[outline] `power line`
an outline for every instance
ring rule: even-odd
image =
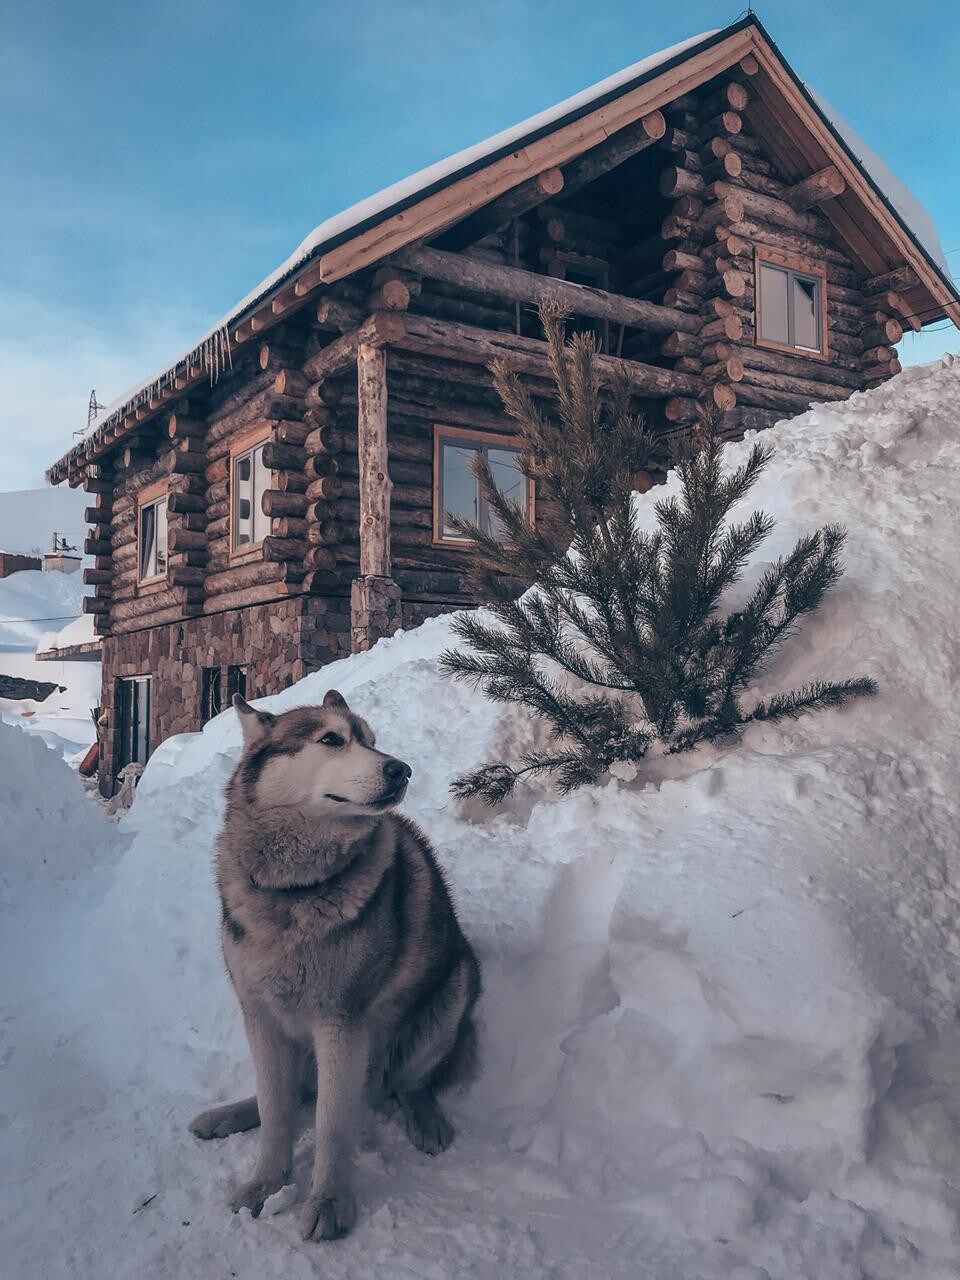
[[[74,620],[85,615],[68,615],[34,618],[20,618],[4,617],[0,616],[0,625],[8,623],[13,623],[59,621],[67,621]]]

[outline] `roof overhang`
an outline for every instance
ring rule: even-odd
[[[72,661],[100,662],[102,658],[102,647],[99,639],[59,648],[53,648],[36,652],[35,657],[37,661]]]
[[[852,253],[872,276],[907,263],[914,271],[918,282],[907,299],[925,323],[947,317],[960,327],[960,293],[835,128],[753,14],[686,47],[672,57],[522,134],[511,133],[508,143],[433,176],[389,203],[363,202],[357,213],[373,204],[376,208],[318,238],[297,260],[272,275],[193,349],[155,378],[126,397],[46,473],[49,482],[78,484],[86,467],[112,451],[118,442],[204,380],[241,346],[261,340],[266,330],[315,298],[327,286],[377,262],[413,242],[436,234],[547,169],[562,166],[628,125],[698,87],[753,54],[761,67],[751,82],[758,92],[745,113],[788,176],[800,178],[831,163],[839,169],[847,184],[845,193],[822,208]]]

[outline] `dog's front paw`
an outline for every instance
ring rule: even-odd
[[[223,1138],[256,1127],[260,1121],[256,1098],[252,1097],[238,1102],[214,1107],[195,1116],[188,1126],[191,1133],[198,1138],[206,1140]]]
[[[339,1238],[347,1234],[355,1224],[357,1214],[355,1197],[348,1187],[339,1186],[316,1194],[311,1193],[304,1204],[301,1216],[301,1232],[303,1240],[330,1240]]]
[[[237,1131],[230,1115],[224,1113],[230,1109],[218,1107],[198,1114],[189,1124],[189,1132],[198,1138],[206,1140],[228,1137]]]
[[[241,1185],[230,1198],[229,1204],[232,1211],[236,1213],[245,1208],[249,1209],[254,1218],[259,1216],[266,1200],[285,1185],[288,1180],[289,1174],[282,1174],[268,1179],[255,1178]]]

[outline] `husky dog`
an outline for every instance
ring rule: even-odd
[[[476,1035],[472,1012],[481,989],[478,963],[462,932],[428,839],[408,819],[391,811],[404,795],[412,771],[407,764],[375,749],[373,732],[333,690],[320,706],[269,715],[234,697],[244,735],[244,753],[228,787],[225,821],[218,841],[216,868],[222,907],[222,951],[240,1003],[256,1073],[257,1096],[203,1112],[189,1126],[199,1138],[223,1137],[262,1124],[261,1154],[252,1178],[235,1192],[230,1207],[260,1213],[266,1199],[291,1180],[298,1102],[315,1094],[315,1150],[311,1186],[300,1220],[304,1239],[333,1239],[350,1231],[357,1214],[351,1184],[351,1149],[363,1106],[398,1103],[414,1146],[433,1155],[452,1142],[454,1130],[436,1102],[435,1092],[473,1077],[476,1059]]]

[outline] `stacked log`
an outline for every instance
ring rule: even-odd
[[[663,304],[696,314],[701,322],[696,335],[670,334],[661,345],[661,354],[673,360],[675,369],[699,374],[706,386],[698,398],[674,397],[667,401],[663,414],[671,426],[693,422],[705,406],[729,410],[736,406],[736,387],[745,375],[741,357],[722,345],[741,340],[744,330],[743,303],[749,288],[744,244],[734,241],[731,254],[719,254],[711,249],[718,227],[734,228],[743,216],[743,206],[732,192],[720,192],[720,184],[738,178],[743,164],[729,141],[743,130],[741,113],[749,98],[743,86],[732,80],[705,97],[677,104],[663,145],[672,159],[660,177],[660,194],[674,203],[661,228],[661,237],[672,245],[663,259],[663,269],[675,273],[663,296]]]
[[[167,418],[167,435],[171,445],[166,464],[170,473],[167,510],[168,554],[168,581],[178,596],[186,616],[201,612],[204,600],[204,581],[207,563],[207,528],[208,512],[204,505],[205,423],[199,416],[192,416],[187,406],[183,406]]]
[[[733,342],[745,370],[737,391],[739,402],[759,411],[799,412],[815,399],[837,399],[888,376],[899,368],[892,347],[902,330],[895,311],[900,298],[891,298],[881,279],[873,296],[841,247],[819,206],[843,191],[843,178],[828,167],[799,182],[787,182],[763,155],[761,146],[744,127],[723,139],[740,161],[740,173],[718,176],[706,189],[707,207],[743,210],[738,218],[717,215],[710,228],[703,255],[719,272],[736,270],[745,286],[739,296],[726,292],[743,335]],[[755,282],[753,265],[755,248],[811,262],[826,281],[827,346],[824,359],[813,355],[758,348],[755,344]]]
[[[102,636],[111,634],[110,614],[112,595],[112,532],[114,489],[110,478],[113,468],[109,460],[97,465],[92,465],[84,471],[83,483],[84,491],[93,496],[93,505],[85,510],[85,521],[92,527],[84,545],[84,553],[95,555],[94,566],[83,570],[83,582],[93,588],[93,595],[83,598],[82,612],[92,614],[95,634]]]
[[[358,521],[351,522],[339,502],[342,494],[341,468],[344,457],[356,449],[355,429],[351,437],[349,425],[355,426],[355,394],[348,396],[356,380],[345,372],[338,376],[331,375],[319,382],[310,384],[306,393],[308,405],[303,425],[309,429],[303,440],[305,486],[302,495],[303,545],[302,566],[304,575],[301,590],[313,593],[325,593],[342,584],[342,575],[338,574],[338,548],[352,536],[357,537]]]
[[[132,447],[141,455],[129,469],[124,468],[123,453],[116,462],[109,555],[98,555],[94,563],[95,569],[109,568],[111,597],[110,624],[113,632],[147,624],[156,624],[183,616],[185,602],[181,589],[172,585],[169,577],[141,585],[139,579],[139,551],[138,528],[140,501],[143,491],[154,486],[169,494],[170,483],[177,484],[182,474],[189,488],[192,472],[181,472],[175,480],[170,471],[170,456],[193,456],[195,439],[184,435],[175,443],[184,449],[172,448],[164,422],[162,434],[142,435]],[[168,526],[171,520],[176,529],[177,517],[170,517],[168,508]],[[168,528],[168,565],[170,553],[170,537]]]

